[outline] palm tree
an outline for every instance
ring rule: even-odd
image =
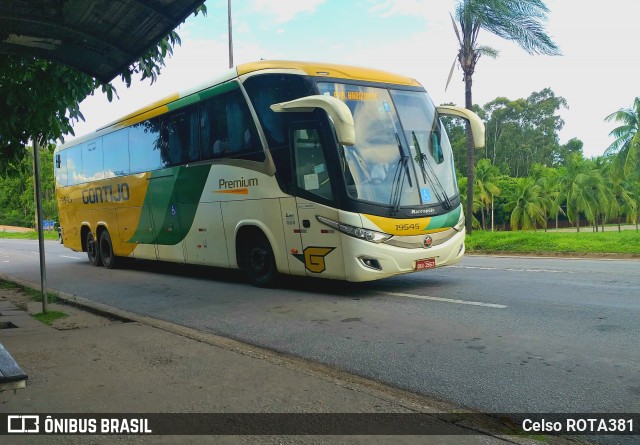
[[[547,167],[540,164],[535,164],[531,167],[530,176],[536,185],[540,186],[541,198],[541,202],[544,218],[544,230],[547,231],[547,217],[549,216],[556,219],[556,230],[558,227],[558,217],[560,213],[564,213],[561,207],[562,197],[559,188],[559,173],[555,168]]]
[[[616,155],[614,163],[618,171],[622,171],[626,177],[633,172],[634,168],[638,169],[640,165],[640,97],[636,97],[632,108],[621,109],[611,114],[604,119],[608,122],[615,121],[621,124],[609,133],[616,140],[605,150],[605,155]]]
[[[478,44],[479,31],[483,29],[502,38],[513,41],[530,54],[541,54],[556,55],[560,54],[558,47],[546,33],[543,25],[548,9],[542,0],[460,0],[456,6],[455,17],[451,16],[454,28],[459,44],[459,50],[454,64],[459,63],[462,69],[465,86],[465,108],[472,110],[472,79],[478,59],[483,55],[494,58],[499,54],[496,49]],[[466,215],[472,215],[474,174],[474,145],[469,125],[467,125],[467,172],[468,182]],[[472,232],[471,218],[467,218],[467,234]],[[447,84],[450,82],[453,66]]]
[[[526,177],[517,179],[516,195],[504,206],[508,209],[512,209],[511,218],[510,217],[511,230],[519,230],[520,226],[524,230],[536,229],[539,223],[541,226],[545,221],[541,191],[541,187],[534,182],[532,178]]]
[[[626,186],[629,191],[631,195],[632,201],[630,204],[628,209],[626,208],[624,209],[626,217],[627,223],[631,224],[635,224],[637,232],[639,230],[640,214],[640,175],[636,175],[634,179],[629,179]]]
[[[580,154],[574,154],[560,170],[560,189],[566,203],[567,212],[567,216],[572,223],[576,223],[577,231],[580,232],[580,213],[584,214],[588,221],[594,224],[601,205],[604,187],[603,179],[599,171],[595,167],[593,161],[583,159]]]
[[[484,158],[479,160],[476,166],[475,183],[477,194],[477,198],[483,205],[481,208],[482,226],[483,230],[486,230],[485,212],[491,211],[491,230],[494,231],[494,196],[499,196],[501,191],[500,190],[495,183],[500,173],[498,168],[492,164],[489,159]]]

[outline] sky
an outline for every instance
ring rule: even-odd
[[[413,77],[425,87],[436,104],[449,103],[464,105],[464,86],[461,69],[457,68],[446,91],[447,78],[457,53],[457,42],[449,14],[454,12],[458,0],[232,0],[233,57],[235,65],[262,59],[281,59],[348,64],[379,69]],[[514,43],[500,39],[482,30],[478,42],[500,50],[497,59],[482,57],[478,62],[473,79],[473,99],[475,104],[483,105],[497,97],[524,98],[547,87],[567,100],[568,108],[558,112],[566,124],[559,134],[561,144],[576,136],[584,142],[584,153],[586,157],[600,156],[613,140],[608,133],[617,125],[603,121],[605,117],[621,108],[630,108],[635,97],[640,95],[640,54],[636,20],[640,12],[640,2],[633,0],[611,0],[601,3],[572,0],[545,0],[549,11],[546,30],[562,52],[561,56],[531,56]],[[187,89],[225,71],[229,65],[228,49],[227,0],[207,0],[208,15],[188,18],[178,31],[182,40],[156,82],[134,80],[130,89],[119,81],[114,81],[119,97],[110,102],[99,92],[82,102],[80,108],[86,120],[73,124],[76,136],[84,135],[164,96]]]

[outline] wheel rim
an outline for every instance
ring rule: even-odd
[[[107,237],[102,237],[101,241],[100,246],[101,257],[103,261],[103,263],[109,263],[111,259],[111,248],[110,243]]]
[[[90,232],[87,237],[87,252],[91,261],[95,261],[97,259],[96,244],[95,240],[92,234]]]
[[[249,268],[254,275],[261,277],[268,273],[269,267],[268,251],[261,246],[256,246],[251,249],[249,257]]]

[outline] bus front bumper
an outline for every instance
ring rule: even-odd
[[[342,236],[342,244],[345,254],[345,267],[346,279],[353,282],[368,281],[409,273],[456,264],[462,259],[465,251],[464,241],[465,237],[465,230],[456,233],[444,243],[428,248],[405,248],[382,243],[377,244],[345,235]]]

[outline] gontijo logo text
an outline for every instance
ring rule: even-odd
[[[58,415],[43,415],[31,414],[27,415],[7,415],[7,434],[149,434],[153,432],[149,426],[149,420],[145,418],[131,417],[121,417],[116,418],[104,417],[93,417],[84,415],[76,417],[62,417]]]
[[[84,204],[90,204],[114,202],[127,201],[130,199],[130,194],[129,185],[126,183],[120,183],[115,188],[111,185],[107,185],[99,187],[93,187],[82,190],[82,199]]]

